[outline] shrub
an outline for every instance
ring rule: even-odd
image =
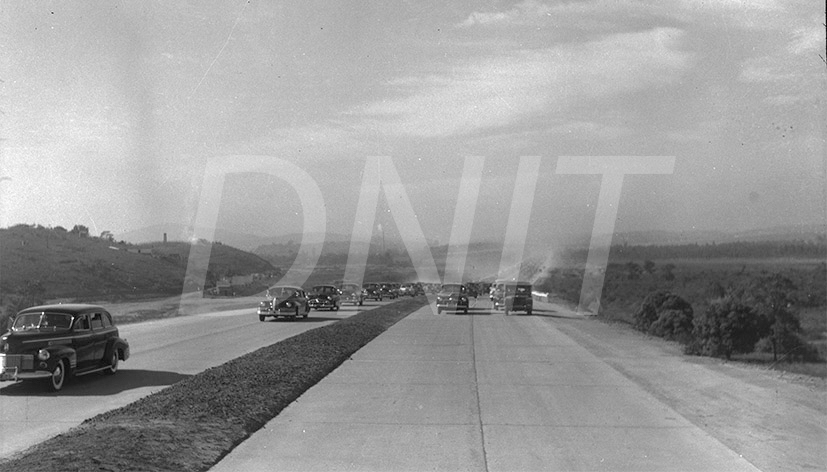
[[[666,309],[661,312],[658,318],[650,327],[648,333],[660,337],[670,340],[675,340],[685,344],[691,342],[692,332],[694,327],[693,322],[693,311],[691,306],[686,302],[678,297],[679,300],[685,304],[684,308],[680,309]]]
[[[692,340],[686,349],[687,353],[718,357],[722,356],[729,360],[734,353],[748,353],[753,351],[757,341],[767,333],[768,328],[755,309],[742,303],[737,296],[729,294],[721,298],[712,301],[705,312],[694,318]]]
[[[633,316],[633,324],[635,328],[641,331],[670,340],[677,340],[684,343],[689,342],[693,328],[693,308],[688,302],[679,296],[668,291],[661,290],[649,293]]]

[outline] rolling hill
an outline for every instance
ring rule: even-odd
[[[76,234],[60,228],[47,228],[40,226],[19,225],[0,230],[0,294],[5,301],[10,296],[36,292],[43,299],[69,298],[73,299],[142,297],[180,293],[184,287],[190,244],[183,242],[132,244]],[[212,250],[209,269],[213,277],[271,272],[276,270],[270,263],[255,255],[223,244],[214,244]]]

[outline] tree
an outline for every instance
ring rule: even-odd
[[[782,352],[788,360],[798,357],[806,357],[810,355],[807,344],[800,337],[801,330],[800,323],[793,310],[797,288],[789,278],[779,274],[774,274],[757,279],[739,292],[744,301],[754,306],[756,310],[768,327],[767,341],[771,348],[774,362],[778,361],[778,355]]]
[[[643,265],[643,269],[647,274],[651,274],[654,273],[656,263],[650,260],[646,260]]]
[[[686,350],[690,353],[718,357],[722,356],[729,360],[734,353],[752,353],[758,340],[766,334],[767,330],[766,325],[753,307],[743,304],[737,295],[730,293],[723,297],[712,301],[706,311],[694,318],[693,326],[692,341]]]
[[[668,291],[655,291],[646,296],[639,309],[634,313],[634,328],[649,334],[671,340],[677,340],[684,343],[689,343],[693,328],[693,319],[694,311],[690,303],[679,296]]]
[[[87,237],[89,234],[89,228],[85,226],[81,225],[75,225],[69,233],[74,234],[81,237]]]

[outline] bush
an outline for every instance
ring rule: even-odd
[[[672,340],[677,340],[685,343],[689,342],[693,328],[693,308],[686,300],[668,291],[655,291],[646,296],[640,307],[635,313],[633,319],[633,324],[636,329],[657,336]]]
[[[729,360],[734,353],[748,353],[753,351],[758,340],[767,334],[768,328],[766,323],[751,306],[745,305],[735,296],[730,294],[712,301],[705,312],[694,318],[692,340],[686,349],[687,353],[717,357],[724,357]]]
[[[679,300],[686,304],[684,309],[666,309],[661,312],[658,318],[650,327],[648,332],[653,335],[665,338],[665,339],[678,341],[684,344],[691,342],[693,327],[693,310],[689,304],[678,297]]]

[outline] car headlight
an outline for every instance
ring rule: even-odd
[[[288,301],[289,302],[285,302],[284,306],[287,308],[291,308],[292,307],[292,303]]]
[[[45,349],[40,349],[37,354],[37,358],[42,361],[49,359],[50,355],[49,351]]]
[[[460,297],[459,300],[459,302],[463,303],[467,302],[467,298],[465,297]]]

